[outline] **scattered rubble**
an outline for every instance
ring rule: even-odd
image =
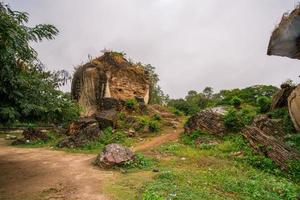
[[[94,119],[89,118],[79,119],[78,121],[73,123],[72,127],[77,127],[73,130],[69,128],[69,129],[72,134],[64,139],[58,143],[58,147],[62,148],[65,147],[72,148],[81,147],[88,143],[96,140],[99,139],[102,133],[99,126],[97,121]]]

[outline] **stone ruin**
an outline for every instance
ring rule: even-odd
[[[279,25],[275,29],[272,34],[269,44],[267,54],[272,55],[288,57],[294,59],[300,59],[300,5],[298,5],[292,12],[284,14]],[[297,131],[300,131],[300,84],[295,88],[283,88],[274,96],[272,108],[280,107],[287,104],[291,118]]]
[[[91,116],[98,111],[104,110],[112,106],[106,104],[113,104],[119,101],[125,101],[129,99],[136,99],[146,104],[149,102],[150,86],[150,82],[148,74],[141,66],[130,62],[124,58],[123,53],[109,52],[105,52],[102,56],[92,60],[76,69],[72,82],[71,95],[79,104],[83,109],[81,115],[86,117]]]
[[[137,100],[140,110],[142,110],[149,101],[150,91],[150,82],[149,75],[145,69],[140,65],[132,63],[125,59],[123,53],[111,52],[105,52],[102,56],[94,59],[76,69],[72,82],[71,91],[72,98],[82,107],[81,118],[71,123],[66,133],[67,137],[58,143],[58,147],[65,147],[72,148],[81,147],[90,142],[95,141],[102,137],[103,132],[107,127],[116,128],[119,111],[123,110],[126,100],[133,99]]]

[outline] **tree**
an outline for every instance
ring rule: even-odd
[[[169,96],[164,93],[161,88],[158,84],[159,80],[158,74],[155,71],[155,66],[154,68],[151,64],[143,65],[142,63],[138,63],[136,64],[144,68],[148,74],[151,83],[150,88],[150,98],[149,103],[152,104],[165,104],[168,102],[169,98]]]
[[[240,98],[236,96],[234,96],[231,100],[231,105],[235,107],[236,108],[240,108],[242,102]]]
[[[261,114],[262,113],[265,113],[269,111],[271,106],[272,101],[271,98],[263,96],[261,96],[257,98],[257,104],[260,109]]]
[[[70,120],[78,116],[79,111],[78,107],[74,104],[66,94],[58,90],[59,86],[65,83],[68,78],[68,74],[64,70],[56,72],[52,72],[46,71],[44,66],[42,65],[37,56],[37,52],[30,46],[29,42],[39,42],[43,39],[51,40],[58,34],[58,30],[53,25],[41,24],[31,27],[27,26],[28,18],[28,13],[11,10],[9,6],[0,3],[0,91],[1,100],[0,103],[0,121],[3,123],[12,123],[18,120],[26,121],[27,120],[42,120],[52,122],[61,122],[66,120]]]
[[[206,98],[211,99],[213,92],[213,88],[211,87],[205,87],[203,91],[203,95],[204,94]]]

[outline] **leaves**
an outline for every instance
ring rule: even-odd
[[[26,26],[28,19],[28,13],[16,11],[14,11],[2,3],[0,3],[0,93],[1,98],[0,107],[0,119],[2,123],[11,123],[17,120],[26,121],[41,121],[58,123],[65,122],[78,117],[79,113],[79,107],[71,100],[70,96],[56,89],[60,86],[64,84],[70,79],[70,75],[64,70],[53,72],[46,71],[44,66],[39,60],[37,56],[37,52],[30,46],[29,42],[39,42],[45,39],[51,40],[58,34],[58,30],[52,25],[44,24],[40,24],[33,27]]]

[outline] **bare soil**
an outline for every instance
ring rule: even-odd
[[[21,148],[9,146],[7,141],[0,137],[0,200],[109,200],[110,198],[104,194],[103,187],[109,181],[114,181],[118,176],[118,172],[114,171],[101,170],[92,164],[96,156],[92,154],[77,154],[60,151],[56,151],[45,148]],[[184,128],[172,129],[171,128],[164,131],[162,135],[147,139],[144,141],[135,145],[133,151],[145,151],[170,141],[177,141]]]
[[[108,181],[115,177],[113,171],[103,171],[92,165],[95,155],[79,154],[72,154],[60,151],[54,151],[49,149],[39,148],[17,148],[8,146],[4,140],[0,138],[0,199],[3,200],[59,200],[108,200],[109,198],[103,194],[103,186],[105,181]]]
[[[178,128],[180,129],[174,129],[164,130],[165,134],[163,134],[159,136],[147,139],[144,141],[135,145],[132,150],[135,152],[138,151],[143,151],[148,150],[154,147],[156,147],[164,143],[165,143],[178,140],[180,136],[180,135],[183,131],[183,128]]]

